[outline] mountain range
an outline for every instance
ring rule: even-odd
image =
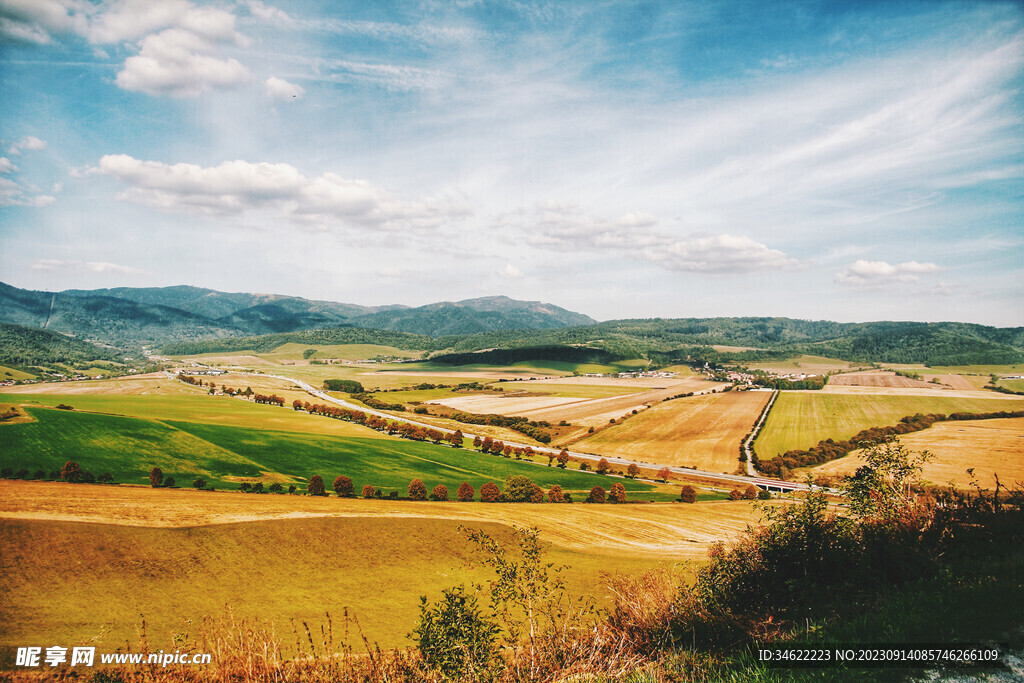
[[[547,303],[515,300],[504,296],[485,297],[454,302],[441,302],[419,307],[400,306],[365,306],[272,294],[230,293],[189,286],[153,288],[122,288],[52,292],[24,290],[0,282],[0,322],[59,332],[90,340],[114,344],[159,344],[171,341],[193,340],[352,326],[434,336],[523,329],[552,329],[596,323],[592,318]]]

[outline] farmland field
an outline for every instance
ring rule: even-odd
[[[921,388],[939,391],[950,389],[945,386],[901,376],[891,372],[866,371],[868,372],[847,373],[835,375],[829,378],[829,386],[855,386],[901,388]]]
[[[538,466],[473,451],[386,437],[356,425],[345,426],[374,436],[344,436],[275,431],[168,420],[150,420],[37,408],[28,408],[36,422],[0,426],[0,465],[50,472],[58,470],[70,459],[97,475],[110,471],[118,482],[146,484],[149,470],[156,465],[184,487],[200,476],[216,487],[236,487],[240,481],[305,485],[311,475],[320,473],[329,487],[335,476],[343,474],[352,478],[358,490],[366,484],[404,495],[408,482],[419,477],[429,486],[445,483],[452,495],[464,480],[477,488],[488,481],[502,482],[509,474],[527,474],[545,489],[557,483],[581,501],[591,486],[608,481],[593,474]],[[636,498],[670,500],[676,493],[648,484],[625,480],[626,489]],[[306,416],[311,420],[334,422],[340,421]]]
[[[826,438],[847,439],[863,429],[894,424],[901,417],[918,413],[933,413],[1010,411],[1024,408],[1024,399],[996,398],[994,393],[986,392],[994,398],[982,398],[950,396],[935,392],[934,396],[870,394],[856,395],[819,392],[784,392],[778,397],[755,444],[755,449],[760,459],[769,459],[790,449],[806,449]]]
[[[694,466],[702,470],[731,473],[737,470],[740,441],[751,429],[770,397],[771,392],[727,392],[666,401],[627,419],[620,424],[606,428],[574,445],[577,449],[602,455],[616,456],[663,465]]]
[[[923,477],[935,484],[943,485],[950,482],[964,489],[970,485],[971,477],[965,470],[973,468],[979,485],[994,489],[995,482],[993,474],[997,474],[1003,484],[1012,486],[1015,482],[1024,483],[1024,418],[1009,418],[969,421],[954,421],[937,423],[925,430],[901,436],[900,442],[914,451],[930,450],[934,458],[923,466]],[[865,462],[857,451],[847,456],[813,468],[814,474],[831,475],[848,475]]]
[[[435,599],[442,588],[487,577],[483,570],[466,568],[473,558],[458,524],[481,528],[500,540],[510,540],[509,523],[537,526],[551,549],[550,560],[571,567],[565,574],[570,590],[604,600],[601,573],[636,572],[668,562],[702,559],[712,541],[733,538],[757,515],[747,502],[602,506],[504,505],[371,501],[178,490],[0,481],[0,593],[9,597],[0,603],[5,626],[0,643],[10,646],[26,638],[93,639],[115,646],[137,641],[137,628],[145,617],[151,644],[165,648],[171,633],[182,632],[185,619],[198,620],[230,606],[237,617],[273,616],[274,627],[291,643],[288,619],[308,620],[314,631],[329,611],[339,638],[344,608],[357,616],[364,635],[384,646],[404,645],[417,615],[420,594]]]
[[[749,368],[781,373],[787,373],[800,372],[808,374],[824,374],[828,372],[844,372],[864,365],[820,356],[802,355],[786,360],[753,362],[748,364]]]

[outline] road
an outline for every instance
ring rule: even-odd
[[[791,491],[808,491],[808,485],[800,483],[766,478],[753,475],[739,475],[711,472],[680,467],[667,467],[674,473],[717,481],[733,485],[745,485],[753,484],[770,490]],[[436,429],[450,434],[452,430],[366,407],[336,398],[317,388],[301,380],[284,376],[263,374],[254,376],[271,377],[292,383],[313,396],[351,410],[358,411],[390,420],[394,420],[429,429]],[[505,444],[516,448],[524,448],[529,445],[536,453],[558,455],[562,450],[529,444],[504,441]],[[624,469],[635,462],[639,466],[661,468],[658,465],[605,456],[607,461]],[[571,457],[582,460],[599,461],[603,456],[566,450]],[[463,431],[465,438],[475,439],[477,435]]]
[[[779,393],[779,390],[774,390],[766,406],[763,410],[757,422],[751,431],[750,435],[743,443],[743,448],[748,476],[755,477],[759,476],[753,465],[751,446],[768,415]]]

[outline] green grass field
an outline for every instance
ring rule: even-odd
[[[0,381],[9,380],[14,380],[33,379],[37,376],[17,369],[4,366],[0,366]]]
[[[336,644],[343,640],[345,610],[356,617],[363,635],[387,648],[412,644],[406,638],[416,624],[421,594],[436,602],[443,588],[482,581],[492,575],[478,561],[454,520],[393,518],[316,518],[299,520],[276,520],[173,529],[46,521],[0,519],[0,593],[1,645],[10,647],[37,642],[114,647],[141,647],[139,631],[145,619],[150,648],[174,650],[173,634],[192,633],[204,617],[220,615],[229,607],[237,618],[267,618],[288,648],[295,644],[290,618],[306,638],[301,623],[306,620],[320,645],[320,628],[331,614]],[[548,560],[571,567],[562,574],[573,593],[593,595],[603,604],[606,598],[600,582],[602,572],[637,572],[659,565],[657,560],[587,553],[553,547]],[[507,543],[512,530],[495,523],[468,523]],[[349,623],[349,643],[362,650],[362,643],[355,623]]]
[[[790,449],[806,449],[827,438],[846,439],[865,428],[891,425],[904,416],[919,413],[985,412],[1024,409],[1024,400],[978,399],[947,397],[883,395],[853,395],[806,392],[781,392],[755,444],[755,449],[760,459],[769,459]]]
[[[998,386],[1011,390],[1011,391],[1024,392],[1024,380],[999,380]]]
[[[366,484],[404,495],[411,479],[421,478],[430,490],[437,484],[446,484],[452,498],[461,482],[469,482],[477,489],[489,480],[500,484],[510,474],[525,474],[546,489],[557,483],[580,500],[593,485],[612,486],[608,478],[583,472],[538,466],[473,451],[393,438],[371,438],[277,431],[180,421],[142,419],[99,414],[28,408],[35,422],[0,426],[0,467],[42,469],[48,472],[59,470],[67,460],[76,460],[82,468],[98,475],[110,471],[119,482],[146,484],[149,471],[154,465],[186,487],[198,476],[219,488],[236,488],[239,478],[304,485],[310,476],[320,474],[329,488],[337,474],[352,477],[357,491]],[[633,500],[671,500],[675,495],[670,489],[616,478],[623,483]]]

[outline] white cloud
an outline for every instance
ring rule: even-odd
[[[148,36],[142,40],[139,54],[126,60],[122,71],[117,74],[116,84],[124,89],[159,95],[169,95],[178,97],[198,95],[210,89],[232,87],[249,80],[249,71],[234,59],[220,59],[214,56],[217,46],[208,35],[202,35],[183,29],[173,28]]]
[[[913,284],[919,282],[919,275],[938,272],[942,269],[934,263],[920,263],[913,261],[901,263],[893,265],[883,261],[874,261],[858,260],[836,275],[836,282],[845,285],[870,288],[877,287],[882,287],[895,284]]]
[[[300,98],[305,94],[305,90],[299,85],[290,83],[286,80],[271,76],[264,81],[267,96],[274,100],[287,101]]]
[[[10,173],[18,171],[18,167],[11,162],[8,158],[4,157],[0,157],[0,173]]]
[[[0,206],[18,206],[41,207],[52,204],[57,200],[50,195],[33,194],[39,190],[33,187],[28,187],[21,183],[6,177],[0,177]]]
[[[84,27],[82,13],[89,8],[86,3],[73,0],[4,0],[0,5],[0,37],[20,41],[44,44],[52,42],[51,34],[69,32]]]
[[[128,184],[129,188],[120,198],[164,210],[219,214],[240,214],[255,208],[274,208],[280,215],[304,226],[316,228],[322,223],[390,229],[432,227],[465,216],[469,211],[459,203],[427,198],[416,201],[406,201],[364,180],[349,180],[329,172],[311,179],[289,164],[254,163],[229,160],[214,168],[182,163],[170,165],[159,162],[138,160],[126,155],[103,156],[94,172],[114,176]]]
[[[499,275],[504,278],[513,279],[525,277],[521,270],[510,264],[506,264],[504,268],[499,271]]]
[[[287,29],[293,29],[298,25],[292,17],[282,10],[278,8],[269,6],[257,0],[249,0],[246,4],[252,15],[263,21],[271,24],[278,28]]]
[[[651,261],[671,271],[736,274],[754,270],[790,268],[796,264],[795,260],[788,257],[781,251],[770,248],[747,237],[738,237],[726,234],[707,237],[701,237],[684,240],[674,240],[663,246],[645,250],[644,255]]]
[[[10,146],[7,151],[13,155],[20,155],[24,150],[33,151],[38,151],[46,148],[46,142],[33,136],[27,136]]]
[[[75,260],[65,260],[45,259],[31,263],[30,269],[47,272],[66,271],[89,272],[103,274],[107,273],[126,274],[141,274],[146,272],[135,268],[107,262],[87,262]]]
[[[199,11],[186,0],[161,0],[157,3],[150,0],[122,0],[107,5],[106,9],[94,17],[90,23],[86,34],[90,42],[104,44],[137,40],[149,34],[168,27],[180,25],[191,12]]]
[[[313,64],[321,80],[348,83],[359,83],[379,86],[394,90],[425,90],[438,89],[450,81],[450,75],[440,70],[385,63],[369,63],[344,60],[319,60]]]

